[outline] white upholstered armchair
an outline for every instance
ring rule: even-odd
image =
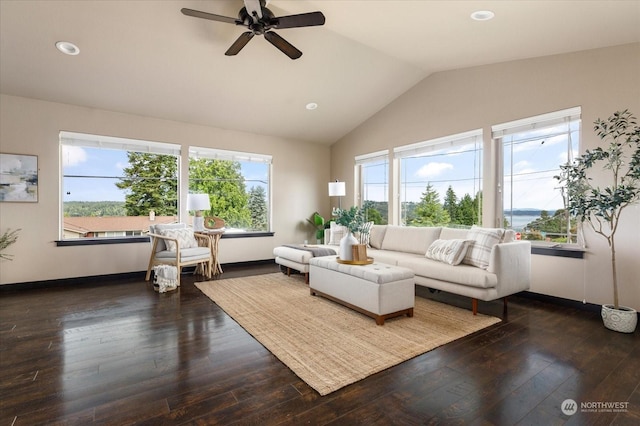
[[[183,223],[175,223],[171,224],[160,224],[150,226],[151,251],[148,268],[145,281],[149,281],[153,267],[156,265],[166,264],[176,266],[178,273],[178,286],[180,282],[181,267],[191,265],[201,265],[203,274],[210,279],[212,275],[212,268],[213,262],[210,238],[208,236],[197,233]]]

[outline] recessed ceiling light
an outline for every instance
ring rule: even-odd
[[[70,42],[64,41],[58,41],[56,44],[56,48],[61,52],[68,55],[78,55],[80,51],[80,49],[74,44]]]
[[[471,14],[471,18],[478,21],[485,21],[493,19],[495,17],[495,13],[491,11],[485,10],[479,10],[481,11],[476,11]]]
[[[313,102],[306,104],[306,109],[309,110],[314,110],[318,108],[318,104],[314,102]]]

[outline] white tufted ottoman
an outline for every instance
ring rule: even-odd
[[[338,263],[335,256],[309,258],[310,291],[311,295],[318,295],[334,301],[362,313],[375,319],[377,325],[383,325],[385,319],[404,315],[412,317],[415,297],[414,272],[410,269],[378,263],[367,265],[351,265]]]

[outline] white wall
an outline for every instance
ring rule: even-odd
[[[480,128],[484,129],[485,153],[492,152],[490,129],[491,125],[576,106],[582,106],[582,133],[581,150],[597,147],[599,140],[592,130],[596,118],[606,118],[616,111],[627,108],[640,118],[640,43],[621,46],[496,64],[433,74],[408,91],[334,145],[331,151],[331,176],[347,180],[347,200],[354,200],[353,169],[355,156],[430,139]],[[587,237],[589,248],[585,260],[533,256],[532,291],[582,301],[600,304],[612,302],[610,258],[606,243],[590,233]],[[640,309],[640,258],[636,249],[640,236],[640,205],[626,210],[618,232],[617,247],[621,303]],[[495,165],[486,157],[484,171],[485,225],[493,225],[494,205],[490,200],[496,195],[494,179]]]
[[[0,284],[17,283],[139,271],[146,270],[150,247],[149,243],[63,247],[57,247],[55,242],[58,238],[61,218],[60,197],[59,134],[60,130],[181,144],[185,151],[189,145],[269,154],[273,156],[272,188],[274,237],[222,239],[220,245],[220,261],[224,263],[271,259],[273,247],[280,244],[313,239],[313,228],[304,221],[316,210],[328,215],[330,207],[326,184],[329,180],[329,148],[322,145],[138,116],[5,95],[0,95],[0,152],[33,155],[38,155],[39,179],[39,203],[0,203],[0,230],[22,228],[17,242],[5,251],[15,256],[13,261],[0,260]]]

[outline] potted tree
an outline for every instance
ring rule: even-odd
[[[604,324],[607,328],[620,332],[633,333],[637,324],[637,313],[634,309],[619,305],[615,237],[618,228],[621,212],[627,207],[640,199],[640,128],[637,124],[637,119],[627,110],[616,112],[606,120],[595,120],[594,132],[604,141],[603,145],[592,150],[588,150],[571,163],[561,166],[561,174],[555,177],[564,185],[563,191],[569,214],[576,216],[581,223],[587,222],[596,234],[606,238],[610,250],[613,291],[613,305],[604,304],[601,311]],[[597,165],[608,171],[610,180],[606,186],[595,185],[588,173]]]

